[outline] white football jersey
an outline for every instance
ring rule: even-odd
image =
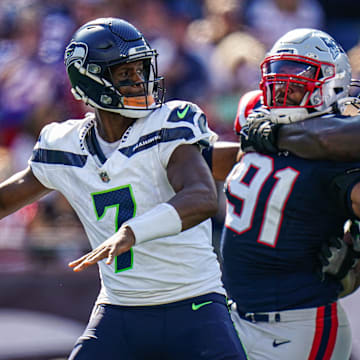
[[[171,154],[181,144],[208,144],[214,134],[208,129],[205,116],[197,105],[181,101],[170,101],[146,117],[136,120],[121,141],[117,150],[107,159],[101,150],[96,136],[94,114],[89,114],[82,120],[71,120],[61,123],[52,123],[43,128],[29,163],[34,174],[41,183],[48,188],[57,190],[65,196],[76,212],[82,222],[92,247],[95,248],[117,231],[123,222],[130,218],[144,213],[159,204],[167,201],[176,194],[168,181],[166,169]],[[211,221],[208,220],[175,236],[164,237],[136,245],[128,252],[117,257],[114,264],[106,265],[104,260],[99,262],[101,282],[102,286],[97,302],[131,306],[138,305],[153,305],[171,302],[211,292],[225,293],[222,287],[220,269],[212,245]]]

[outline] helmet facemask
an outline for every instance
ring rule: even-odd
[[[306,112],[311,114],[324,104],[323,87],[325,83],[335,76],[335,68],[333,64],[320,62],[310,58],[286,54],[267,57],[261,65],[262,77],[260,87],[263,92],[264,104],[268,109],[307,109],[299,112]]]

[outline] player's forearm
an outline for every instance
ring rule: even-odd
[[[343,161],[354,161],[360,159],[360,116],[344,119],[332,118],[315,118],[292,124],[283,126],[279,129],[277,146],[282,150],[288,150],[298,156],[310,159],[327,159]]]
[[[51,190],[46,188],[36,180],[29,168],[14,175],[7,180],[0,184],[0,219],[5,217],[25,206],[37,200]]]
[[[214,215],[217,210],[217,195],[216,186],[208,165],[196,146],[190,145],[181,145],[173,153],[169,161],[167,169],[167,176],[170,184],[174,190],[175,194],[168,202],[175,208],[181,219],[182,225],[182,230],[185,230],[196,225]]]
[[[218,205],[216,189],[210,184],[195,184],[177,193],[169,202],[177,210],[182,222],[182,230],[186,230],[215,215],[218,209]]]
[[[231,142],[216,142],[213,147],[212,154],[212,173],[215,180],[221,181],[225,180],[225,179],[236,162],[237,158],[237,155],[239,151],[240,145],[239,143]]]
[[[147,241],[154,240],[167,236],[177,235],[182,231],[192,227],[207,219],[215,214],[217,210],[217,199],[215,189],[209,189],[206,185],[194,183],[194,186],[188,186],[177,192],[175,196],[166,203],[161,203],[144,213],[128,220],[123,224],[112,240],[108,239],[111,243],[113,241],[118,242],[117,238],[122,235],[125,228],[130,227],[134,239],[134,243],[139,244]]]

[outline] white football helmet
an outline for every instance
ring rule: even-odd
[[[347,55],[340,45],[330,36],[325,32],[313,29],[296,29],[287,33],[276,42],[261,65],[262,79],[260,83],[265,107],[269,109],[274,122],[283,123],[289,123],[332,112],[342,112],[348,95],[351,79],[351,67]],[[294,91],[300,91],[300,98],[294,98]]]

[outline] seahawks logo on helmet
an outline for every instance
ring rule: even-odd
[[[67,47],[65,51],[65,63],[66,67],[68,67],[75,62],[79,61],[81,63],[81,67],[83,65],[87,56],[88,52],[88,47],[86,43],[78,42],[71,42]]]

